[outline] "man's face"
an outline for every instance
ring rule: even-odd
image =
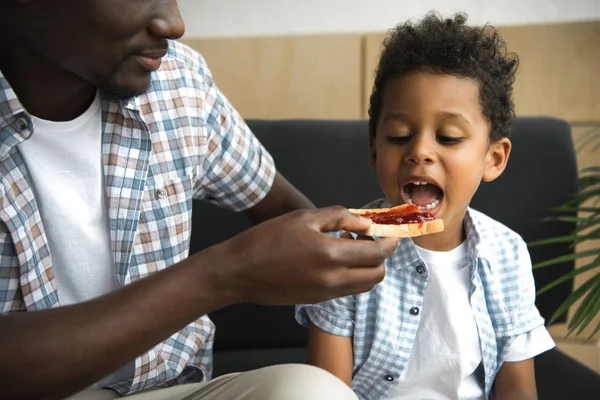
[[[120,98],[127,98],[141,93],[148,88],[151,72],[160,66],[160,60],[166,53],[168,47],[167,40],[181,37],[184,32],[184,24],[180,16],[176,0],[22,0],[16,7],[19,24],[15,27],[16,35],[15,46],[28,46],[48,60],[48,67],[59,72],[75,75]]]

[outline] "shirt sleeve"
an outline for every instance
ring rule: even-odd
[[[259,203],[270,190],[276,173],[274,162],[271,156],[255,136],[237,111],[216,85],[207,66],[203,65],[201,69],[203,76],[205,97],[202,106],[205,110],[205,127],[207,132],[206,145],[206,151],[199,162],[200,170],[200,178],[195,188],[194,198],[199,198],[224,208],[239,211],[247,209]]]
[[[539,327],[544,327],[544,320],[535,304],[536,298],[536,290],[530,255],[526,243],[520,238],[518,245],[517,253],[518,255],[518,267],[516,276],[515,276],[518,287],[518,291],[520,298],[517,304],[516,325],[515,336],[519,336],[524,333],[530,332]]]
[[[296,305],[296,320],[303,326],[308,327],[310,322],[322,330],[331,334],[338,336],[352,336],[354,331],[355,296],[347,296],[324,302],[310,305],[306,304]]]
[[[513,341],[506,356],[505,361],[510,362],[517,362],[526,360],[534,357],[555,347],[555,343],[544,326],[539,326],[531,331],[518,335]]]

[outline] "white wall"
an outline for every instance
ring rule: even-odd
[[[600,19],[600,0],[179,0],[180,10],[187,26],[186,37],[191,38],[288,35],[381,32],[408,18],[419,18],[432,9],[445,15],[458,11],[465,11],[469,16],[469,23],[482,24],[489,22],[494,25],[516,25]]]

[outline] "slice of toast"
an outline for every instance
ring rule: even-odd
[[[374,223],[365,231],[355,233],[366,236],[391,237],[414,237],[441,232],[445,229],[442,219],[433,219],[428,221],[412,223],[385,223],[387,224]],[[395,217],[402,218],[414,214],[422,214],[417,206],[413,204],[405,204],[390,208],[368,209],[348,209],[351,213],[365,217],[377,217],[383,216],[392,218]]]

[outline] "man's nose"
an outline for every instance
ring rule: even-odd
[[[162,6],[159,6],[155,16],[150,23],[149,30],[152,35],[169,39],[178,39],[182,37],[185,31],[185,24],[182,18],[179,10],[177,0],[173,0],[171,1],[161,2]]]

